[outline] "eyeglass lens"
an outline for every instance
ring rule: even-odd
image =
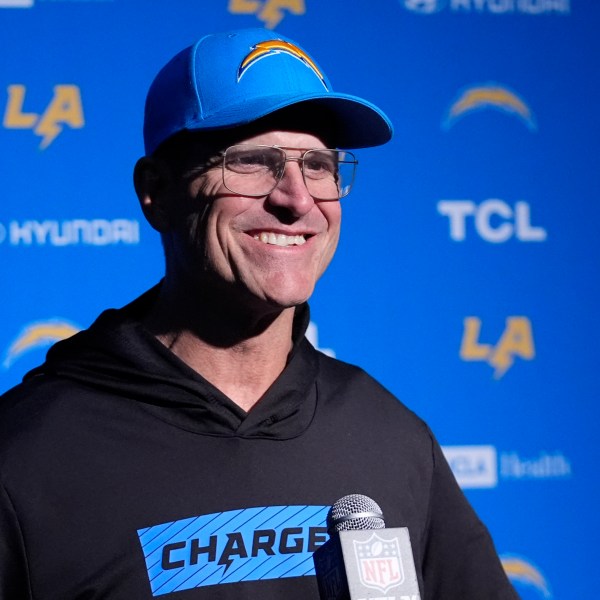
[[[237,194],[257,197],[267,195],[275,188],[283,176],[287,161],[299,161],[308,192],[316,199],[327,200],[335,200],[345,196],[349,193],[354,177],[356,161],[352,154],[342,150],[322,149],[308,150],[300,157],[287,157],[285,150],[279,147],[238,145],[227,148],[223,163],[223,180],[227,189]]]

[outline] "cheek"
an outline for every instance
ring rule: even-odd
[[[223,196],[212,201],[207,211],[206,218],[202,220],[206,256],[213,265],[224,267],[234,259],[236,244],[234,238],[238,229],[236,225],[236,219],[246,208],[239,198]]]
[[[329,230],[339,232],[342,213],[341,204],[338,200],[334,202],[323,202],[318,205],[321,212],[327,221]]]
[[[321,209],[328,223],[328,232],[334,251],[340,236],[342,213],[340,202],[331,202],[333,203],[328,203]]]
[[[321,275],[330,263],[337,247],[339,240],[341,228],[341,207],[338,201],[333,203],[325,203],[319,207],[327,222],[327,239],[325,248],[322,256],[320,274]]]
[[[229,198],[220,196],[221,187],[220,173],[210,171],[197,178],[190,186],[188,192],[188,199],[191,204],[188,219],[188,229],[192,241],[203,246],[205,257],[215,253],[215,248],[226,243],[223,239],[224,225],[229,219],[228,212]]]

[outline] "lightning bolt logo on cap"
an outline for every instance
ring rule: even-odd
[[[239,81],[249,68],[264,58],[282,53],[286,54],[302,62],[314,72],[320,80],[324,87],[328,89],[324,76],[318,67],[308,54],[294,44],[283,40],[267,40],[256,44],[251,47],[251,51],[242,61],[238,69],[237,81]]]

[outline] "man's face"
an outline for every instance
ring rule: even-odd
[[[333,257],[340,235],[341,209],[339,200],[316,202],[305,187],[299,163],[287,162],[283,178],[269,195],[257,198],[233,194],[223,185],[221,165],[186,180],[186,205],[190,207],[183,230],[172,239],[177,271],[198,282],[211,284],[226,283],[225,289],[233,289],[237,299],[247,302],[261,301],[277,307],[291,307],[306,301],[312,293],[316,282],[323,273]],[[309,133],[275,130],[265,132],[243,139],[237,143],[286,147],[288,157],[299,157],[306,149],[321,149],[326,147],[321,138]]]

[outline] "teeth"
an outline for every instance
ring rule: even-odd
[[[284,234],[276,234],[272,232],[262,232],[259,234],[254,235],[254,239],[258,240],[266,244],[275,245],[284,247],[292,245],[303,245],[306,241],[305,237],[302,235],[289,236]]]

